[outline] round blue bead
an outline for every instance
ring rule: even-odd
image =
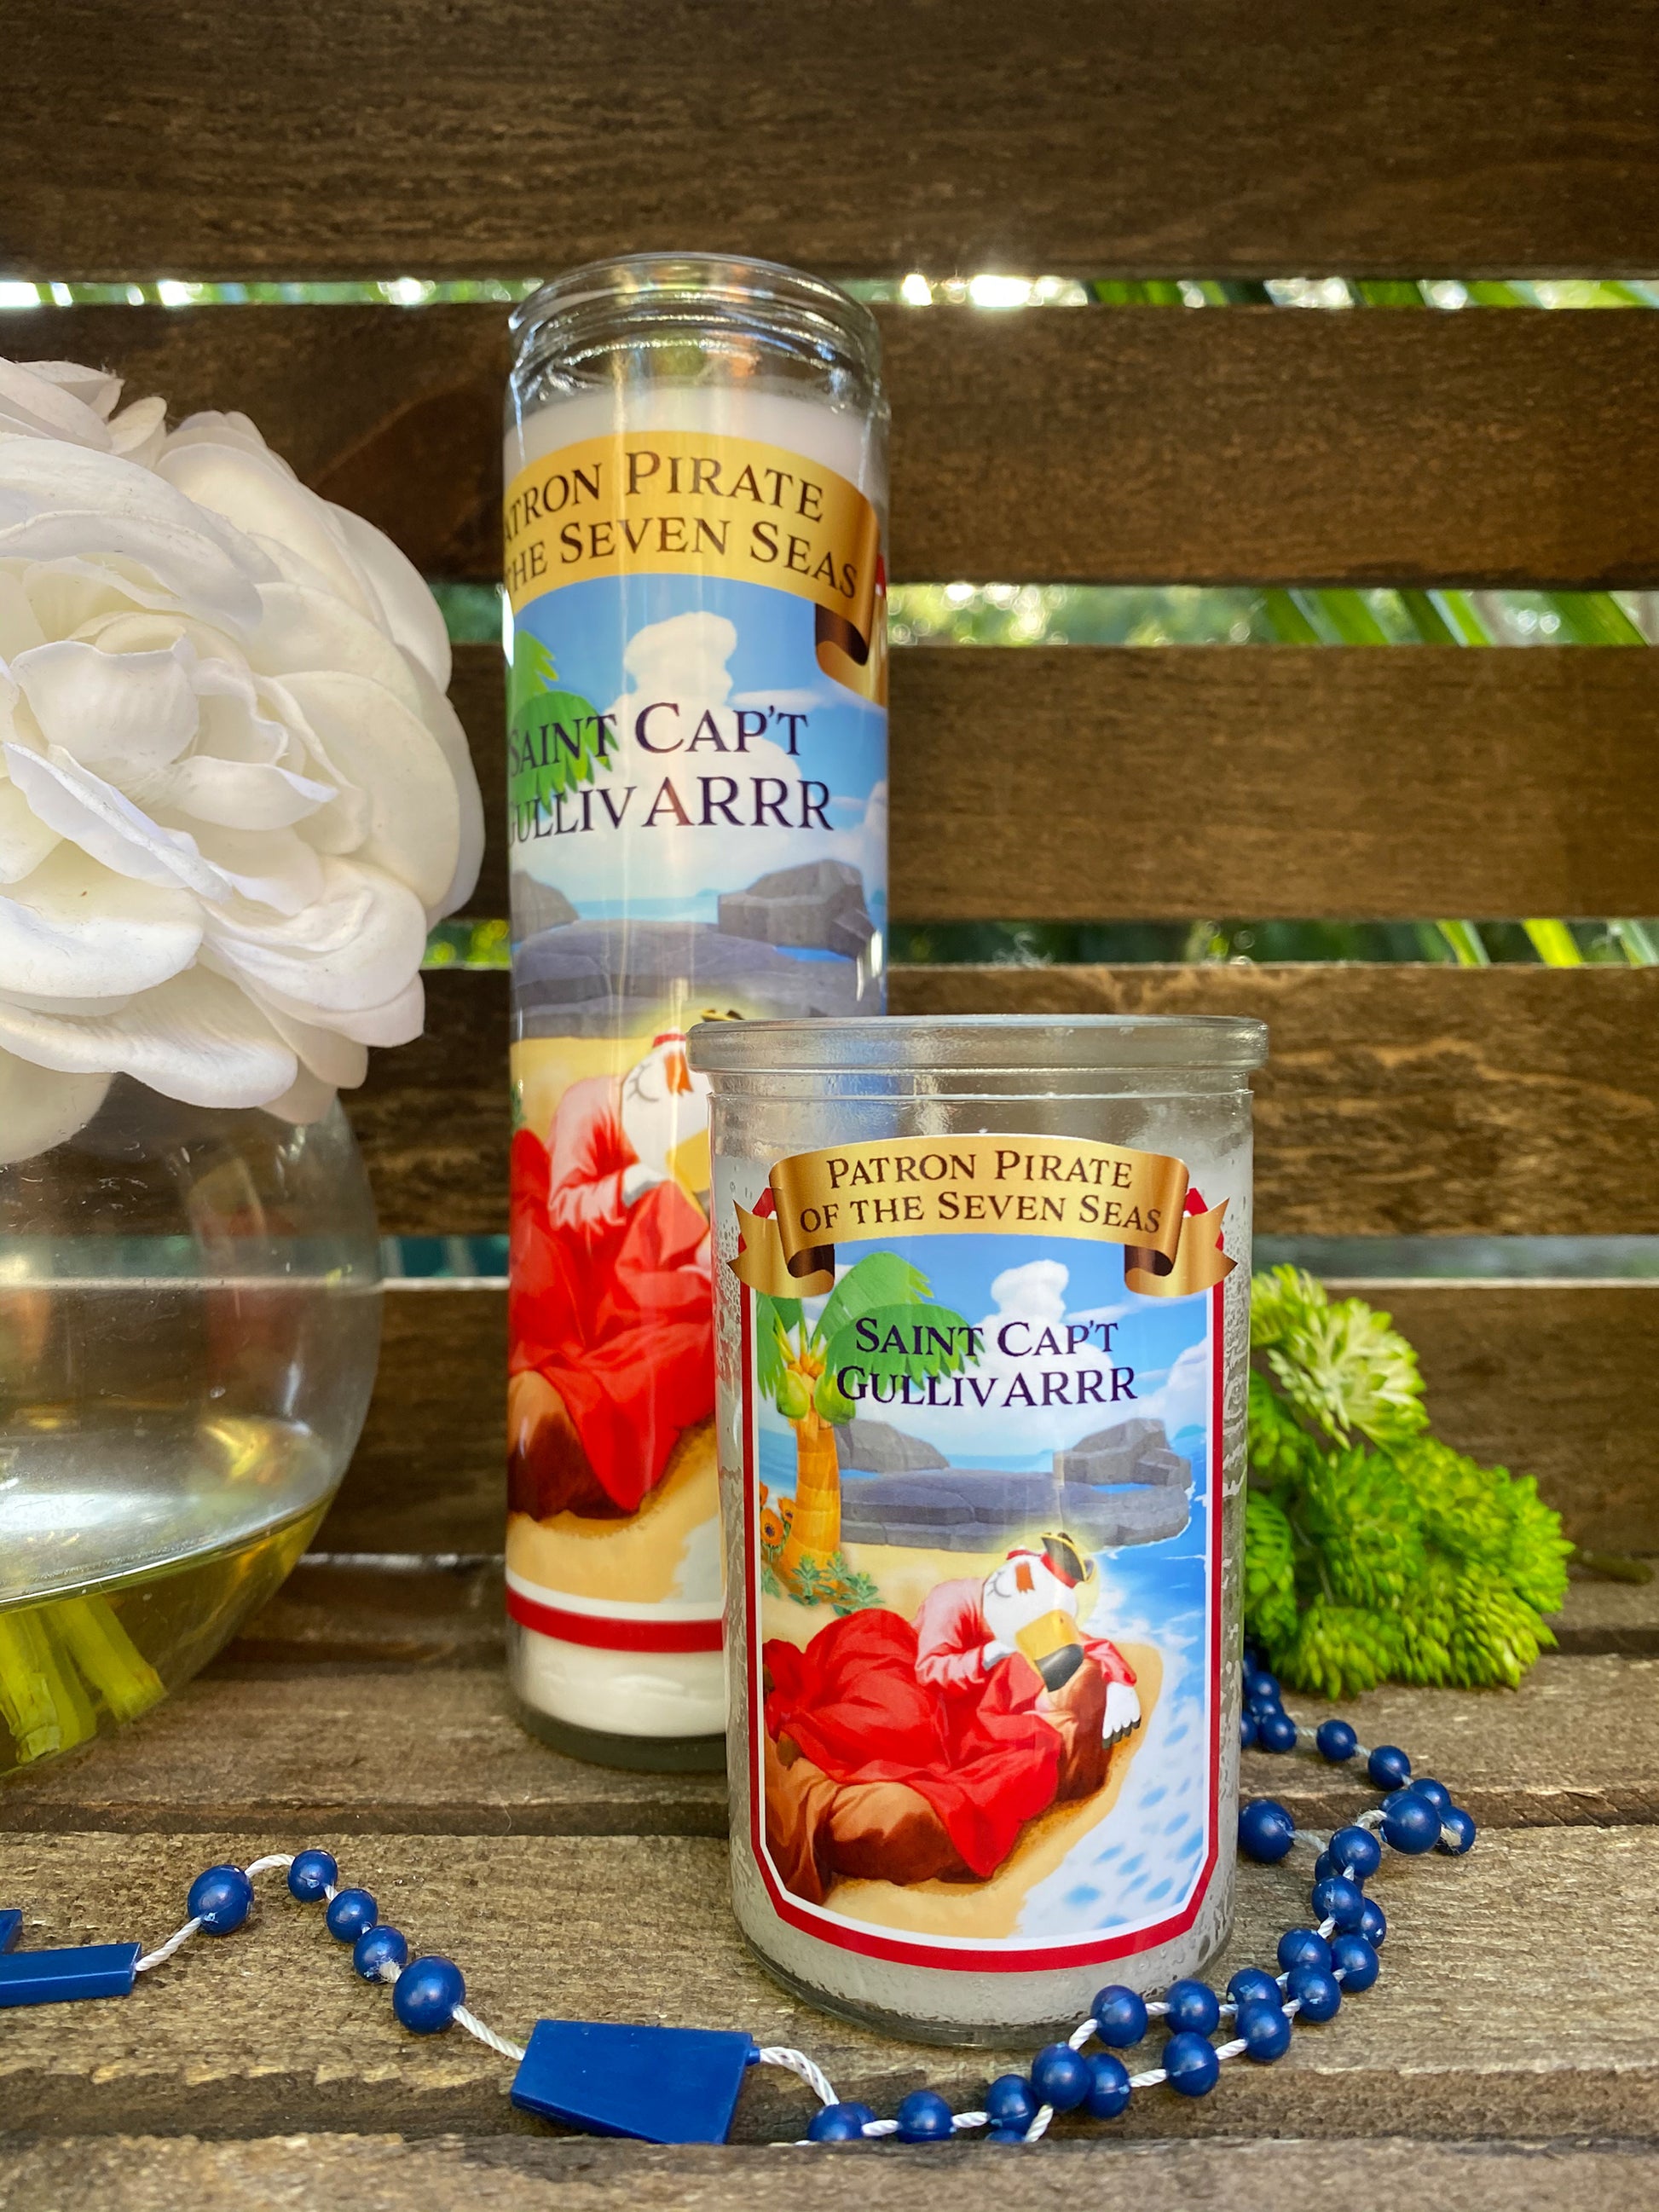
[[[1242,1749],[1252,1747],[1256,1737],[1256,1717],[1246,1708],[1240,1712],[1240,1742]]]
[[[1214,2046],[1204,2037],[1188,2031],[1171,2035],[1164,2047],[1162,2062],[1171,2087],[1185,2096],[1194,2098],[1204,2096],[1214,2087],[1218,2075],[1218,2063]]]
[[[1200,1979],[1182,1978],[1170,1984],[1165,1996],[1169,2008],[1165,2023],[1171,2032],[1190,2031],[1208,2037],[1219,2025],[1219,2002],[1213,1990]]]
[[[225,1936],[241,1927],[246,1921],[253,1902],[253,1886],[242,1869],[222,1863],[209,1868],[196,1878],[188,1893],[186,1915],[200,1919],[203,1932],[216,1936]]]
[[[1375,1948],[1379,1948],[1386,1939],[1388,1923],[1383,1909],[1371,1899],[1367,1899],[1358,1932]]]
[[[1320,1921],[1332,1920],[1340,1930],[1358,1929],[1366,1900],[1358,1884],[1341,1876],[1333,1876],[1315,1884],[1311,1899],[1314,1911]]]
[[[1067,2043],[1055,2042],[1044,2046],[1037,2054],[1031,2065],[1031,2083],[1042,2102],[1053,2106],[1057,2112],[1069,2112],[1083,2103],[1091,2092],[1093,2074],[1086,2059]]]
[[[1319,1725],[1316,1736],[1316,1747],[1321,1755],[1330,1763],[1341,1764],[1352,1757],[1358,1747],[1358,1735],[1352,1725],[1340,1719],[1328,1719]]]
[[[1226,1986],[1229,1999],[1240,2009],[1249,2003],[1263,2002],[1279,2005],[1281,1995],[1277,1981],[1261,1968],[1245,1967],[1235,1972]]]
[[[992,2126],[987,2130],[985,2139],[989,2144],[1023,2145],[1026,2140],[1024,2130],[1010,2126]]]
[[[1408,1792],[1384,1814],[1382,1831],[1384,1840],[1393,1848],[1407,1855],[1417,1856],[1431,1850],[1440,1838],[1443,1822],[1439,1811],[1425,1800]]]
[[[465,2000],[465,1980],[458,1966],[441,1955],[422,1958],[405,1966],[392,1988],[393,2009],[400,2023],[415,2033],[434,2034],[448,2027],[456,2009]]]
[[[1099,2119],[1116,2118],[1127,2107],[1131,2099],[1130,2078],[1122,2061],[1110,2052],[1093,2053],[1088,2060],[1093,2079],[1085,2106],[1091,2116]]]
[[[1246,2004],[1240,2008],[1236,2025],[1237,2037],[1246,2044],[1246,2057],[1259,2063],[1270,2063],[1285,2055],[1291,2039],[1291,2021],[1283,2011],[1276,1986],[1272,2002],[1256,2001]]]
[[[319,1901],[337,1880],[337,1864],[331,1855],[321,1850],[307,1849],[296,1855],[289,1869],[287,1879],[289,1893],[298,1901],[309,1903]]]
[[[1093,2001],[1092,2011],[1100,2040],[1111,2048],[1127,2048],[1139,2042],[1147,2033],[1147,2015],[1144,2000],[1138,1993],[1124,1985],[1115,1984],[1101,1989]]]
[[[876,2117],[872,2110],[866,2105],[852,2101],[842,2101],[822,2107],[809,2124],[808,2140],[819,2142],[862,2140],[864,2125]]]
[[[1376,1980],[1381,1966],[1376,1950],[1361,1934],[1343,1931],[1332,1939],[1333,1972],[1340,1972],[1344,1994],[1360,1993],[1369,1989]]]
[[[1311,1966],[1328,1972],[1331,1956],[1328,1943],[1315,1929],[1304,1928],[1287,1931],[1278,1942],[1277,1956],[1281,1970],[1289,1972],[1301,1966]]]
[[[1282,1709],[1260,1715],[1257,1723],[1257,1743],[1259,1747],[1272,1753],[1288,1753],[1297,1747],[1297,1725]]]
[[[909,2094],[899,2105],[896,2117],[897,2123],[897,2140],[906,2142],[921,2143],[951,2140],[953,2131],[951,2110],[946,2100],[937,2093],[924,2089]]]
[[[1279,1863],[1287,1856],[1294,1843],[1296,1832],[1293,1818],[1283,1806],[1270,1799],[1253,1800],[1241,1808],[1238,1822],[1238,1846],[1251,1859],[1266,1863]]]
[[[372,1893],[360,1888],[349,1888],[339,1890],[328,1905],[325,1921],[330,1934],[343,1942],[353,1943],[377,1924],[378,1905]]]
[[[1315,1864],[1314,1877],[1316,1882],[1322,1881],[1338,1873],[1339,1869],[1330,1850],[1327,1848],[1320,1852]]]
[[[1474,1846],[1478,1832],[1476,1824],[1466,1810],[1454,1805],[1442,1813],[1442,1834],[1437,1847],[1447,1855],[1463,1856]]]
[[[1379,1807],[1379,1811],[1385,1814],[1392,1810],[1408,1797],[1417,1794],[1413,1784],[1407,1784],[1391,1791],[1383,1797]]]
[[[1243,1680],[1243,1691],[1246,1700],[1255,1708],[1269,1708],[1279,1705],[1281,1696],[1280,1686],[1276,1678],[1264,1668],[1246,1672]]]
[[[1395,1747],[1383,1746],[1372,1750],[1368,1757],[1367,1771],[1370,1782],[1378,1789],[1389,1790],[1397,1788],[1409,1780],[1412,1770],[1410,1759],[1403,1751]]]
[[[353,1948],[353,1966],[357,1973],[368,1981],[380,1979],[380,1968],[386,1964],[403,1967],[410,1957],[406,1938],[395,1928],[381,1923],[374,1926],[356,1939]]]
[[[1038,2108],[1039,2100],[1026,2076],[1011,2073],[998,2078],[989,2087],[984,2099],[984,2107],[992,2125],[1017,2128],[1022,2132],[1028,2128]]]
[[[1382,1849],[1371,1832],[1354,1825],[1338,1829],[1331,1839],[1330,1854],[1336,1869],[1352,1881],[1362,1883],[1376,1873],[1382,1862]]]
[[[1333,2018],[1341,2006],[1341,1986],[1328,1969],[1312,1965],[1302,1965],[1289,1970],[1286,1996],[1300,2001],[1303,2016],[1310,2021],[1322,2022]]]
[[[1443,1784],[1433,1778],[1416,1777],[1412,1780],[1411,1788],[1419,1796],[1424,1797],[1443,1813],[1450,1808],[1454,1802],[1449,1792]]]

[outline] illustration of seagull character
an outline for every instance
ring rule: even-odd
[[[1127,1739],[1141,1723],[1142,1715],[1133,1672],[1115,1645],[1080,1628],[1079,1594],[1096,1579],[1096,1567],[1066,1532],[1043,1534],[1037,1547],[1016,1546],[976,1589],[965,1582],[943,1584],[932,1594],[919,1617],[918,1676],[934,1680],[942,1663],[958,1677],[966,1659],[984,1676],[1018,1652],[1035,1668],[1049,1692],[1060,1690],[1088,1658],[1097,1662],[1106,1682],[1103,1738],[1109,1746]]]

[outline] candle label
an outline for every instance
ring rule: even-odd
[[[1220,1518],[1225,1204],[1207,1210],[1179,1159],[1085,1140],[1000,1134],[857,1142],[775,1164],[716,1160],[715,1198],[728,1296],[740,1307],[740,1462],[753,1852],[774,1908],[792,1925],[863,1956],[950,1969],[1017,1972],[1102,1963],[1172,1940],[1193,1925],[1218,1863]]]
[[[511,1173],[508,1610],[522,1626],[607,1653],[706,1653],[712,1709],[680,1733],[718,1730],[720,1583],[714,1415],[707,1079],[688,1069],[684,1033],[696,1020],[880,1012],[885,915],[885,629],[878,520],[868,500],[836,473],[787,450],[711,434],[653,433],[588,441],[540,457],[510,482],[504,503],[511,643],[507,711],[509,858],[514,949],[513,1141]]]

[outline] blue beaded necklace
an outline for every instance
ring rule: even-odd
[[[746,2069],[757,2063],[786,2069],[805,2082],[820,2101],[802,2142],[817,2143],[890,2136],[919,2144],[982,2130],[992,2142],[1036,2142],[1058,2114],[1074,2112],[1107,2121],[1122,2114],[1135,2092],[1164,2087],[1191,2099],[1208,2094],[1224,2064],[1240,2058],[1268,2064],[1285,2055],[1296,2024],[1324,2023],[1376,1980],[1388,1923],[1364,1888],[1389,1849],[1407,1856],[1467,1854],[1476,1838],[1475,1823],[1437,1780],[1413,1777],[1407,1753],[1390,1745],[1368,1750],[1345,1720],[1300,1724],[1284,1709],[1276,1680],[1246,1655],[1240,1737],[1243,1747],[1312,1755],[1340,1767],[1358,1762],[1382,1802],[1327,1838],[1299,1832],[1285,1806],[1265,1797],[1243,1805],[1238,1820],[1238,1848],[1251,1860],[1276,1864],[1299,1845],[1316,1847],[1310,1924],[1288,1930],[1277,1945],[1277,1975],[1251,1966],[1232,1974],[1224,1996],[1199,1978],[1180,1978],[1152,2002],[1122,1984],[1108,1985],[1066,2039],[1045,2045],[1025,2074],[1006,2074],[988,2085],[980,2110],[957,2112],[936,2091],[914,2091],[885,2118],[862,2103],[839,2100],[823,2072],[804,2052],[759,2044],[744,2032],[543,2020],[523,2046],[495,2033],[466,2007],[463,1973],[446,1957],[411,1958],[405,1936],[383,1922],[368,1890],[340,1886],[335,1858],[316,1848],[205,1869],[189,1889],[185,1924],[149,1954],[137,1942],[34,1952],[15,1950],[21,1912],[0,1911],[0,2008],[131,1994],[137,1976],[161,1966],[196,1935],[229,1936],[248,1920],[257,1875],[282,1869],[295,1901],[324,1904],[325,1924],[365,1981],[389,1983],[395,2016],[408,2031],[427,2036],[457,2026],[517,2066],[508,2093],[514,2106],[579,2130],[672,2144],[726,2141]],[[1156,2020],[1166,2033],[1158,2064],[1133,2075],[1120,2055],[1141,2042]]]

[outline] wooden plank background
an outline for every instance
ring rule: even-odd
[[[1659,1283],[1571,1283],[1432,1282],[1345,1285],[1388,1310],[1419,1349],[1437,1433],[1479,1457],[1534,1474],[1578,1541],[1594,1549],[1659,1553],[1659,1411],[1652,1388],[1652,1348],[1659,1316]],[[367,1427],[337,1502],[314,1542],[317,1549],[345,1553],[489,1553],[500,1550],[505,1497],[504,1293],[435,1285],[388,1291],[381,1366]]]
[[[1659,909],[1659,655],[1646,651],[1266,647],[1124,648],[1068,646],[901,650],[892,659],[891,910],[906,921],[1189,919],[1197,914],[1308,918],[1646,915]],[[452,695],[467,727],[484,798],[490,848],[469,912],[506,913],[504,691],[499,648],[459,647]]]
[[[15,273],[63,276],[532,273],[620,248],[719,243],[832,270],[1042,269],[1221,276],[1343,270],[1410,275],[1645,268],[1659,222],[1651,0],[1607,9],[1540,0],[1520,10],[1394,0],[1342,8],[1294,0],[1267,12],[1247,0],[1061,0],[1024,16],[989,0],[734,0],[715,10],[683,0],[362,1],[344,11],[310,0],[177,15],[159,39],[150,11],[65,0],[22,0],[7,19],[11,119],[0,155],[0,258]]]
[[[1139,2097],[1111,2130],[1069,2118],[1056,2132],[1109,2158],[1116,2142],[1234,2134],[1440,2137],[1659,2137],[1659,2021],[1636,1930],[1659,1911],[1659,1827],[1489,1826],[1469,1859],[1395,1863],[1372,1886],[1390,1919],[1382,1980],[1273,2068],[1231,2067],[1200,2105],[1168,2096]],[[356,1837],[319,1818],[304,1829],[423,1951],[464,1961],[469,2004],[493,2027],[520,2034],[538,2015],[743,2026],[765,2043],[811,2050],[842,2094],[884,2110],[925,2082],[964,2107],[994,2075],[1030,2058],[1029,2037],[1002,2051],[926,2050],[837,2022],[781,1990],[745,1954],[729,1912],[726,1844],[717,1837],[422,1832]],[[397,2026],[386,1993],[365,1987],[319,1923],[266,1875],[254,1921],[232,1942],[194,1944],[110,2015],[40,2008],[14,2014],[0,2042],[0,2103],[33,2133],[281,2133],[387,2129],[545,2136],[545,2128],[507,2106],[509,2065],[461,2035],[413,2039]],[[104,1830],[0,1840],[0,1876],[26,1909],[24,1942],[39,1947],[170,1933],[194,1872],[265,1844],[270,1831],[237,1824],[184,1835]],[[1215,1973],[1270,1955],[1276,1935],[1305,1911],[1306,1867],[1239,1868],[1237,1923]],[[740,2144],[792,2139],[812,2106],[789,2075],[760,2068],[745,2084],[732,2135]],[[333,1723],[360,1732],[364,1765],[382,1786],[394,1778],[374,1735],[372,1689]],[[233,1790],[232,1744],[249,1723],[233,1701],[217,1739]]]
[[[1659,573],[1659,431],[1645,398],[1659,378],[1659,316],[1638,313],[1288,313],[1273,308],[1035,311],[1011,315],[942,307],[878,309],[894,419],[891,573],[902,580],[1468,582],[1579,585],[1650,582]],[[427,574],[495,580],[500,574],[499,498],[507,308],[448,305],[416,309],[325,306],[261,309],[75,308],[7,316],[0,337],[20,356],[102,361],[185,411],[231,406],[250,414],[307,482],[386,528]]]
[[[517,1725],[493,1650],[485,1666],[346,1671],[251,1659],[241,1643],[214,1670],[91,1754],[45,1767],[8,1804],[12,1833],[198,1833],[236,1826],[295,1845],[315,1826],[353,1835],[720,1836],[728,1830],[725,1776],[599,1771],[549,1750]],[[1515,1693],[1383,1687],[1346,1704],[1366,1742],[1409,1742],[1419,1771],[1441,1776],[1483,1828],[1602,1826],[1659,1822],[1659,1657],[1546,1656]],[[1304,1825],[1330,1829],[1376,1802],[1364,1781],[1317,1760],[1253,1752],[1244,1759],[1241,1785],[1247,1795],[1272,1794]],[[1592,1585],[1573,1583],[1563,1629]],[[1649,1620],[1659,1625],[1659,1598],[1650,1585],[1644,1597]],[[368,1862],[370,1847],[353,1847],[352,1860]]]
[[[1284,1235],[1499,1235],[1659,1233],[1659,1188],[1641,1170],[1659,1134],[1659,969],[1389,965],[1211,963],[1114,967],[896,967],[890,976],[890,1010],[905,1014],[1036,1012],[1244,1013],[1267,1019],[1272,1057],[1256,1081],[1256,1227]],[[367,1156],[387,1233],[474,1234],[505,1228],[507,1103],[507,976],[501,973],[429,973],[426,1035],[393,1054],[373,1055],[366,1085],[345,1101]]]
[[[24,2145],[7,2160],[10,2212],[58,2212],[80,2192],[114,2212],[269,2212],[272,2204],[317,2204],[332,2212],[422,2212],[461,2203],[480,2212],[675,2212],[692,2202],[703,2212],[768,2212],[784,2198],[796,2212],[844,2212],[850,2185],[875,2180],[861,2166],[850,2177],[842,2154],[808,2161],[794,2148],[750,2149],[735,2160],[720,2151],[506,2136],[430,2141],[386,2132],[326,2137],[281,2136],[239,2142],[84,2136]],[[1596,2212],[1648,2212],[1659,2190],[1659,2151],[1651,2144],[1443,2143],[1333,2139],[1321,2129],[1316,2140],[1100,2147],[1056,2141],[1040,2160],[982,2160],[975,2146],[883,2149],[878,2189],[883,2212],[935,2212],[943,2192],[960,2212],[1050,2212],[1057,2196],[1091,2191],[1103,2176],[1143,2212],[1253,2212],[1279,2202],[1389,2203],[1419,2194],[1466,2212],[1535,2212],[1541,2203],[1595,2206]]]

